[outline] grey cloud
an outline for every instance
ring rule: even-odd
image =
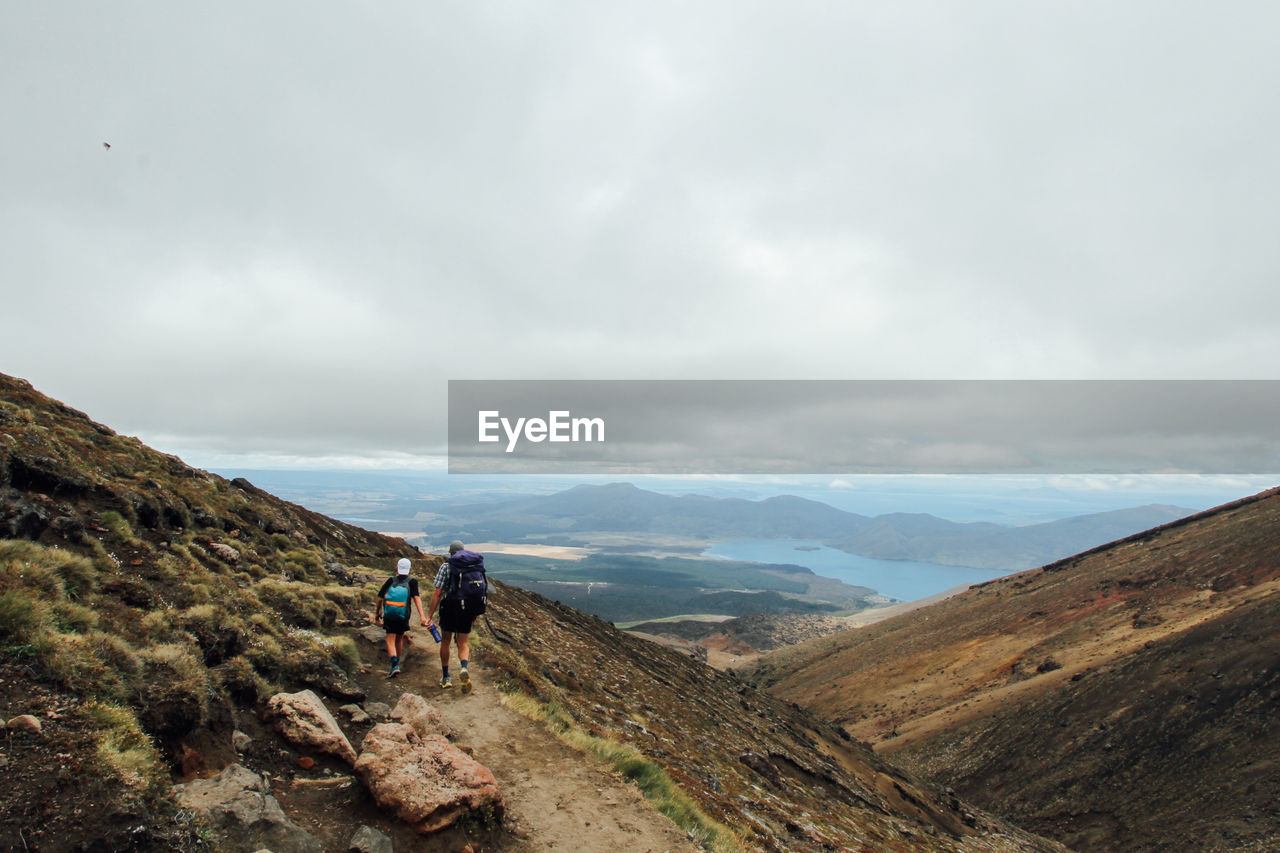
[[[447,378],[1268,377],[1280,350],[1268,322],[1280,309],[1274,285],[1280,250],[1269,229],[1280,184],[1271,88],[1279,62],[1270,42],[1280,11],[1259,1],[1219,9],[1184,3],[832,3],[594,4],[536,9],[513,3],[322,8],[301,3],[193,5],[130,2],[15,6],[0,29],[0,89],[13,130],[0,139],[6,313],[0,320],[0,367],[126,430],[276,443],[281,452],[315,443],[393,450],[442,444]]]

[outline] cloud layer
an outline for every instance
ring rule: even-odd
[[[0,221],[5,261],[0,368],[122,430],[174,442],[168,449],[325,455],[436,454],[444,448],[446,379],[719,378],[1273,378],[1280,362],[1277,215],[1280,169],[1274,152],[1277,6],[1264,3],[905,3],[385,4],[324,8],[304,3],[86,3],[13,5],[0,28],[0,87],[8,131],[0,137]]]

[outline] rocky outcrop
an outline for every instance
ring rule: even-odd
[[[268,701],[268,710],[281,734],[295,744],[333,755],[351,764],[356,762],[356,753],[351,744],[319,697],[311,689],[295,693],[278,693]]]
[[[410,825],[421,834],[428,834],[449,826],[468,812],[486,811],[500,816],[505,806],[492,772],[439,735],[418,736],[408,723],[384,723],[373,727],[364,740],[354,768],[379,805]]]
[[[366,692],[339,667],[330,661],[316,657],[300,662],[299,680],[304,684],[317,690],[334,699],[346,702],[363,701],[366,697]]]
[[[276,853],[322,853],[322,845],[318,840],[292,822],[283,811],[262,777],[239,764],[233,764],[224,769],[218,776],[175,786],[175,793],[181,806],[202,815],[219,835],[219,848],[233,853],[250,853],[266,847]]]
[[[454,732],[440,712],[419,695],[406,693],[402,695],[391,714],[392,719],[409,725],[421,739],[433,735],[441,735],[447,738],[453,738]]]

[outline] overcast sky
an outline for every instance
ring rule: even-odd
[[[115,2],[6,3],[0,11],[0,288],[0,369],[124,432],[198,463],[237,455],[417,459],[444,446],[447,379],[1280,378],[1280,241],[1275,238],[1280,189],[1280,5],[1267,2],[1052,2],[236,3]]]

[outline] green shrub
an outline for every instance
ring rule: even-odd
[[[73,691],[93,696],[117,699],[127,698],[135,690],[136,673],[123,672],[105,659],[108,651],[116,651],[107,638],[111,636],[97,632],[87,635],[58,633],[50,631],[35,639],[36,654],[49,676]]]
[[[90,557],[95,570],[100,573],[117,572],[120,564],[118,559],[108,552],[104,545],[98,538],[86,537],[86,543],[92,553]]]
[[[0,638],[8,644],[28,644],[41,633],[47,631],[50,619],[49,607],[46,602],[24,589],[11,589],[0,593]]]
[[[143,730],[134,712],[127,708],[113,704],[91,701],[81,706],[78,712],[90,725],[97,743],[96,758],[106,771],[128,791],[134,795],[149,798],[159,795],[166,788],[167,774],[158,752]]]
[[[285,632],[279,619],[273,618],[266,613],[259,611],[250,614],[246,620],[251,629],[257,633],[268,636],[279,636]]]
[[[332,635],[325,638],[329,645],[333,662],[348,672],[358,669],[361,664],[361,658],[358,646],[352,637],[344,635]]]
[[[284,671],[285,661],[285,652],[280,643],[275,637],[268,635],[259,635],[251,641],[246,656],[256,670],[268,679],[277,680]]]
[[[323,561],[319,554],[311,550],[295,548],[286,552],[282,556],[284,563],[284,573],[293,580],[302,581],[323,582],[328,579],[323,567]]]
[[[90,596],[98,590],[98,571],[91,559],[63,551],[58,551],[59,559],[56,565],[56,570],[60,578],[62,587],[67,597],[73,600],[81,600]]]
[[[117,511],[104,511],[100,516],[101,525],[106,528],[116,542],[123,544],[132,544],[137,541],[129,521]]]
[[[109,668],[119,674],[126,684],[135,684],[142,673],[143,667],[142,661],[136,649],[126,640],[118,635],[101,631],[93,631],[86,636],[86,640],[96,656]]]
[[[288,632],[282,639],[280,645],[283,651],[285,672],[295,674],[314,669],[314,661],[331,663],[348,670],[358,667],[360,663],[359,651],[353,639],[345,636],[324,636],[306,629],[296,629]]]
[[[250,707],[274,692],[274,686],[261,676],[246,657],[240,656],[229,660],[214,669],[213,673],[219,684],[231,699],[243,707]]]
[[[209,672],[189,647],[177,644],[166,644],[141,651],[140,656],[144,669],[143,682],[138,692],[138,705],[141,711],[140,718],[146,729],[154,734],[169,737],[180,736],[204,723],[208,716],[210,691]]]
[[[267,609],[277,614],[286,625],[302,628],[328,628],[333,626],[342,611],[325,593],[324,589],[310,584],[266,579],[255,584],[254,591]]]
[[[214,591],[209,584],[201,582],[191,582],[186,585],[186,594],[182,597],[188,606],[199,605],[206,605],[215,599]]]
[[[65,552],[20,540],[0,540],[0,592],[17,589],[24,589],[39,593],[40,597],[45,600],[64,597],[65,592],[61,576],[57,571],[62,557],[71,556]]]
[[[99,617],[97,611],[85,606],[69,601],[54,601],[51,606],[52,623],[56,630],[63,632],[69,632],[83,634],[98,627]]]
[[[158,643],[172,641],[175,631],[173,612],[167,609],[157,609],[146,613],[141,620],[143,635],[154,642]]]
[[[63,599],[80,600],[91,596],[98,589],[98,573],[92,561],[76,554],[60,549],[17,540],[0,540],[0,591],[23,589],[35,593],[38,598],[47,601],[57,601]]]

